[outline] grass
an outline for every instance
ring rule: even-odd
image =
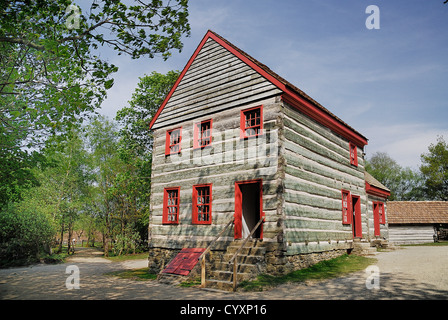
[[[368,266],[376,262],[376,258],[371,258],[360,256],[346,254],[330,260],[320,262],[308,268],[297,270],[282,276],[275,276],[264,274],[259,275],[256,280],[250,281],[242,281],[239,286],[241,289],[248,291],[262,291],[267,288],[273,287],[281,284],[293,282],[303,282],[309,280],[321,280],[339,277],[350,273],[363,270]]]
[[[148,272],[148,268],[140,268],[142,269],[123,270],[112,272],[107,273],[104,275],[112,276],[116,276],[123,279],[128,279],[135,280],[139,281],[154,280],[157,278],[157,274],[152,274]]]
[[[144,253],[131,254],[115,256],[110,254],[108,257],[103,257],[111,261],[116,262],[121,262],[129,260],[133,260],[146,259],[148,258],[148,252],[144,252]]]
[[[448,246],[448,241],[442,241],[440,242],[433,242],[418,244],[400,245],[403,246]]]

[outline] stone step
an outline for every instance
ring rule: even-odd
[[[248,273],[257,273],[260,271],[259,270],[256,264],[252,263],[240,263],[240,258],[238,261],[237,271],[239,272]],[[221,262],[216,264],[215,270],[225,270],[223,271],[233,270],[233,263],[223,262]]]
[[[237,272],[238,282],[255,278],[260,272],[258,265],[264,262],[266,250],[263,242],[258,240],[249,240],[239,252],[237,258]],[[226,249],[226,251],[222,258],[222,261],[218,261],[214,263],[214,267],[210,272],[210,277],[206,281],[206,287],[220,290],[233,291],[233,262],[229,264],[229,262],[241,246],[243,240],[236,240],[230,244]]]
[[[229,281],[220,280],[212,279],[207,279],[206,282],[206,288],[212,288],[220,290],[229,291],[233,291],[233,282]]]
[[[362,256],[371,255],[376,255],[377,253],[377,249],[374,245],[373,248],[370,243],[366,242],[354,242],[354,247],[352,253],[359,255],[364,255]]]
[[[254,247],[253,243],[248,242],[239,252],[239,254],[244,255],[264,255],[266,252],[266,248],[263,246],[259,245],[255,245]],[[227,247],[226,252],[229,254],[233,255],[238,251],[236,250],[240,249],[241,244],[237,243],[235,244],[233,243]]]
[[[238,254],[237,259],[238,264],[255,264],[264,261],[264,255],[250,255]],[[221,263],[227,263],[227,265],[232,258],[233,258],[234,254],[225,253],[223,257],[223,262]],[[229,264],[233,265],[233,262]]]
[[[212,277],[209,279],[226,281],[232,282],[233,280],[233,271],[217,270],[216,270],[212,272]],[[257,275],[253,273],[240,272],[237,272],[237,276],[238,282],[245,280],[249,280],[254,278]]]

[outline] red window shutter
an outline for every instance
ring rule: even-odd
[[[345,224],[351,224],[352,222],[352,218],[351,201],[350,192],[345,190],[342,190],[342,223]]]
[[[164,188],[163,210],[162,223],[165,224],[179,224],[179,214],[180,192],[180,187],[175,187],[173,188]]]
[[[384,203],[380,202],[378,204],[378,218],[379,224],[385,224],[384,206]]]
[[[193,198],[192,223],[195,224],[212,224],[212,187],[210,183],[206,185],[201,185],[193,186],[193,193],[192,200]]]
[[[355,144],[349,143],[350,157],[350,163],[355,166],[359,166],[358,165],[357,148]]]

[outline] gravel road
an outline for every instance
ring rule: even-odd
[[[373,269],[374,273],[359,272],[335,279],[297,284],[285,284],[264,292],[245,292],[227,293],[203,290],[196,288],[183,288],[159,283],[155,281],[136,281],[103,275],[107,272],[125,269],[142,268],[147,265],[146,259],[126,262],[112,262],[102,258],[96,252],[88,251],[76,255],[63,264],[53,265],[40,264],[29,267],[13,268],[0,270],[0,300],[102,300],[106,299],[121,300],[196,300],[200,299],[213,300],[274,300],[278,299],[285,300],[331,300],[347,299],[351,300],[374,299],[414,299],[421,300],[448,299],[448,246],[418,247],[403,247],[389,252],[380,252],[374,257],[378,260]],[[66,273],[68,266],[76,266],[79,271],[79,289],[67,289],[66,282],[71,273]],[[76,284],[70,280],[69,284]]]

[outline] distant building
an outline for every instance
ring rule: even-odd
[[[390,242],[397,244],[414,244],[432,242],[435,240],[447,240],[448,222],[448,201],[391,201],[387,203],[388,209],[389,236]]]

